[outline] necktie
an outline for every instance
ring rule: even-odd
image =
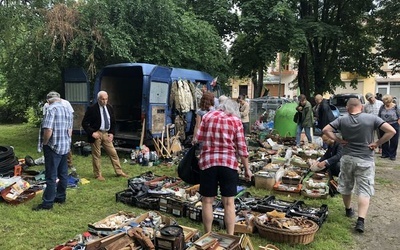
[[[104,124],[104,128],[105,130],[109,130],[109,121],[107,115],[106,108],[104,105],[103,110]]]

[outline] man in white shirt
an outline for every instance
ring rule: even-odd
[[[375,114],[373,115],[378,115],[379,110],[383,103],[382,101],[376,99],[374,95],[371,93],[367,93],[365,96],[367,102],[364,106],[364,112],[366,113]]]
[[[364,103],[364,112],[378,116],[379,110],[380,108],[383,104],[383,102],[375,98],[375,96],[371,93],[367,93],[365,96],[365,97],[367,101],[365,105]],[[377,138],[379,139],[380,137],[379,128],[376,132]],[[379,146],[379,151],[375,153],[381,153],[381,146]]]

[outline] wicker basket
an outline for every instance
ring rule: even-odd
[[[307,244],[311,243],[314,239],[315,234],[320,227],[314,222],[310,220],[305,220],[309,223],[313,225],[311,227],[296,231],[287,229],[282,229],[275,227],[263,224],[258,217],[254,219],[255,225],[257,228],[260,236],[276,242],[292,244]]]

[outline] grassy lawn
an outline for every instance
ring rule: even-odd
[[[56,204],[52,211],[44,211],[34,212],[30,209],[41,202],[41,194],[37,195],[34,199],[24,204],[12,206],[0,201],[0,211],[2,211],[0,232],[2,236],[0,240],[0,249],[49,249],[70,239],[87,230],[87,225],[100,220],[111,214],[121,211],[134,212],[138,215],[147,211],[129,206],[115,201],[115,193],[127,189],[127,179],[114,177],[114,173],[108,158],[104,157],[102,165],[103,174],[106,179],[105,183],[93,180],[91,161],[91,157],[74,155],[74,163],[80,178],[87,178],[91,182],[74,189],[68,189],[66,203],[62,205]],[[285,244],[274,243],[255,234],[250,237],[255,248],[271,243],[282,249],[351,249],[355,244],[353,237],[353,226],[355,219],[350,220],[344,216],[344,210],[340,196],[324,200],[306,199],[302,197],[291,197],[275,195],[280,199],[289,200],[304,199],[306,204],[310,206],[319,207],[323,204],[327,204],[329,209],[329,217],[315,236],[314,242],[305,246],[300,245],[292,246]],[[38,129],[29,127],[25,125],[0,125],[0,145],[9,145],[14,147],[14,152],[19,159],[29,155],[36,159],[42,155],[37,152],[37,141]],[[123,171],[133,177],[147,171],[151,171],[160,175],[177,176],[175,166],[169,167],[165,166],[145,167],[123,163]],[[202,225],[185,218],[176,218],[180,225],[198,228],[202,233]],[[270,194],[270,192],[252,187],[248,190],[255,196],[263,197]],[[36,166],[31,169],[43,170],[45,166]],[[128,155],[120,155],[121,161],[128,159]],[[74,141],[85,139],[75,136]],[[220,230],[215,227],[215,231]]]

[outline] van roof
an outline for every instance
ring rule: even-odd
[[[105,68],[109,68],[124,67],[133,67],[138,66],[142,67],[143,76],[144,75],[150,75],[154,68],[158,66],[157,65],[145,63],[121,63],[117,64],[114,64],[106,66]]]
[[[205,72],[195,70],[179,68],[172,68],[171,77],[172,80],[177,80],[181,79],[185,80],[189,80],[193,82],[202,81],[212,81],[214,78],[209,74]]]

